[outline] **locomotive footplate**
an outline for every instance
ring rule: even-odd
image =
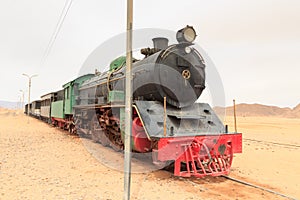
[[[209,105],[205,103],[196,103],[190,107],[181,108],[167,107],[165,110],[162,103],[154,101],[136,101],[135,104],[146,131],[150,138],[158,140],[157,148],[152,149],[153,164],[157,164],[174,162],[174,176],[188,177],[192,176],[201,177],[209,175],[214,176],[225,175],[229,173],[232,164],[233,154],[242,152],[242,133],[226,133],[224,126],[218,117]],[[166,131],[164,133],[164,127],[166,127]]]
[[[225,130],[224,126],[218,117],[209,105],[205,103],[196,103],[189,107],[181,108],[176,108],[169,106],[167,106],[165,111],[164,108],[163,103],[156,101],[135,101],[136,106],[146,130],[147,134],[151,137],[157,138],[168,137],[192,136],[201,135],[215,135],[224,134]],[[166,113],[166,122],[164,125],[164,117]],[[166,126],[166,133],[164,136],[164,126]]]

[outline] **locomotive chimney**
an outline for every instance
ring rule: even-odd
[[[151,39],[153,40],[153,42],[154,48],[157,49],[162,50],[167,48],[168,46],[168,39],[163,37],[158,37],[156,38]]]

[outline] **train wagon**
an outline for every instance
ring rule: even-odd
[[[30,104],[25,104],[24,109],[25,107],[24,111],[24,115],[25,113],[27,116],[28,112],[29,108],[30,110]]]
[[[25,104],[25,108],[24,113],[34,117],[36,118],[40,118],[40,114],[41,102],[40,100],[35,100],[37,101],[34,101],[28,104]]]
[[[63,85],[63,90],[58,91],[54,93],[53,100],[51,103],[51,113],[50,115],[52,124],[59,127],[63,129],[68,129],[71,133],[74,126],[73,117],[73,106],[76,100],[75,96],[77,96],[78,90],[78,89],[84,81],[95,75],[93,74],[86,74],[75,79]]]
[[[35,100],[37,101],[33,101],[31,104],[30,111],[30,115],[34,116],[36,118],[40,118],[41,106],[41,101],[39,100]]]
[[[42,96],[41,97],[41,119],[46,122],[49,123],[51,123],[51,104],[55,99],[57,95],[56,91],[51,93],[46,94]]]

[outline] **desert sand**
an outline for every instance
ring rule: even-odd
[[[0,109],[0,199],[122,199],[123,191],[123,173],[115,168],[122,168],[120,161],[123,157],[121,153],[116,152],[88,140],[69,135],[65,132],[32,118],[28,119],[21,111],[12,111]],[[238,117],[238,131],[243,132],[243,153],[235,156],[230,176],[250,182],[296,198],[300,198],[299,182],[300,178],[300,147],[300,133],[300,119],[275,118],[267,117]],[[198,179],[194,178],[174,178],[170,172],[160,170],[151,172],[147,167],[133,159],[133,170],[141,172],[132,174],[131,199],[286,199],[270,193],[249,187],[218,177]],[[113,168],[97,158],[94,154],[106,155],[117,162]],[[232,117],[226,117],[225,122],[229,124],[232,130]],[[141,173],[146,167],[148,172]],[[296,146],[283,145],[292,144]]]
[[[243,132],[243,154],[236,155],[233,165],[233,171],[230,176],[236,176],[234,175],[245,177],[257,182],[267,184],[273,188],[277,188],[283,193],[294,197],[300,199],[300,172],[299,174],[300,166],[300,119],[281,118],[271,117],[238,117],[237,120],[238,132]],[[225,121],[229,124],[233,132],[233,116],[228,116]]]

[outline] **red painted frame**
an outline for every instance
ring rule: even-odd
[[[153,151],[154,164],[156,162],[174,161],[174,176],[183,176],[188,177],[192,176],[201,177],[208,175],[215,176],[224,175],[229,173],[234,153],[242,153],[242,133],[235,133],[233,134],[209,135],[190,137],[163,138],[159,139],[158,144],[158,149]],[[183,164],[186,166],[186,170],[182,170],[181,166]]]

